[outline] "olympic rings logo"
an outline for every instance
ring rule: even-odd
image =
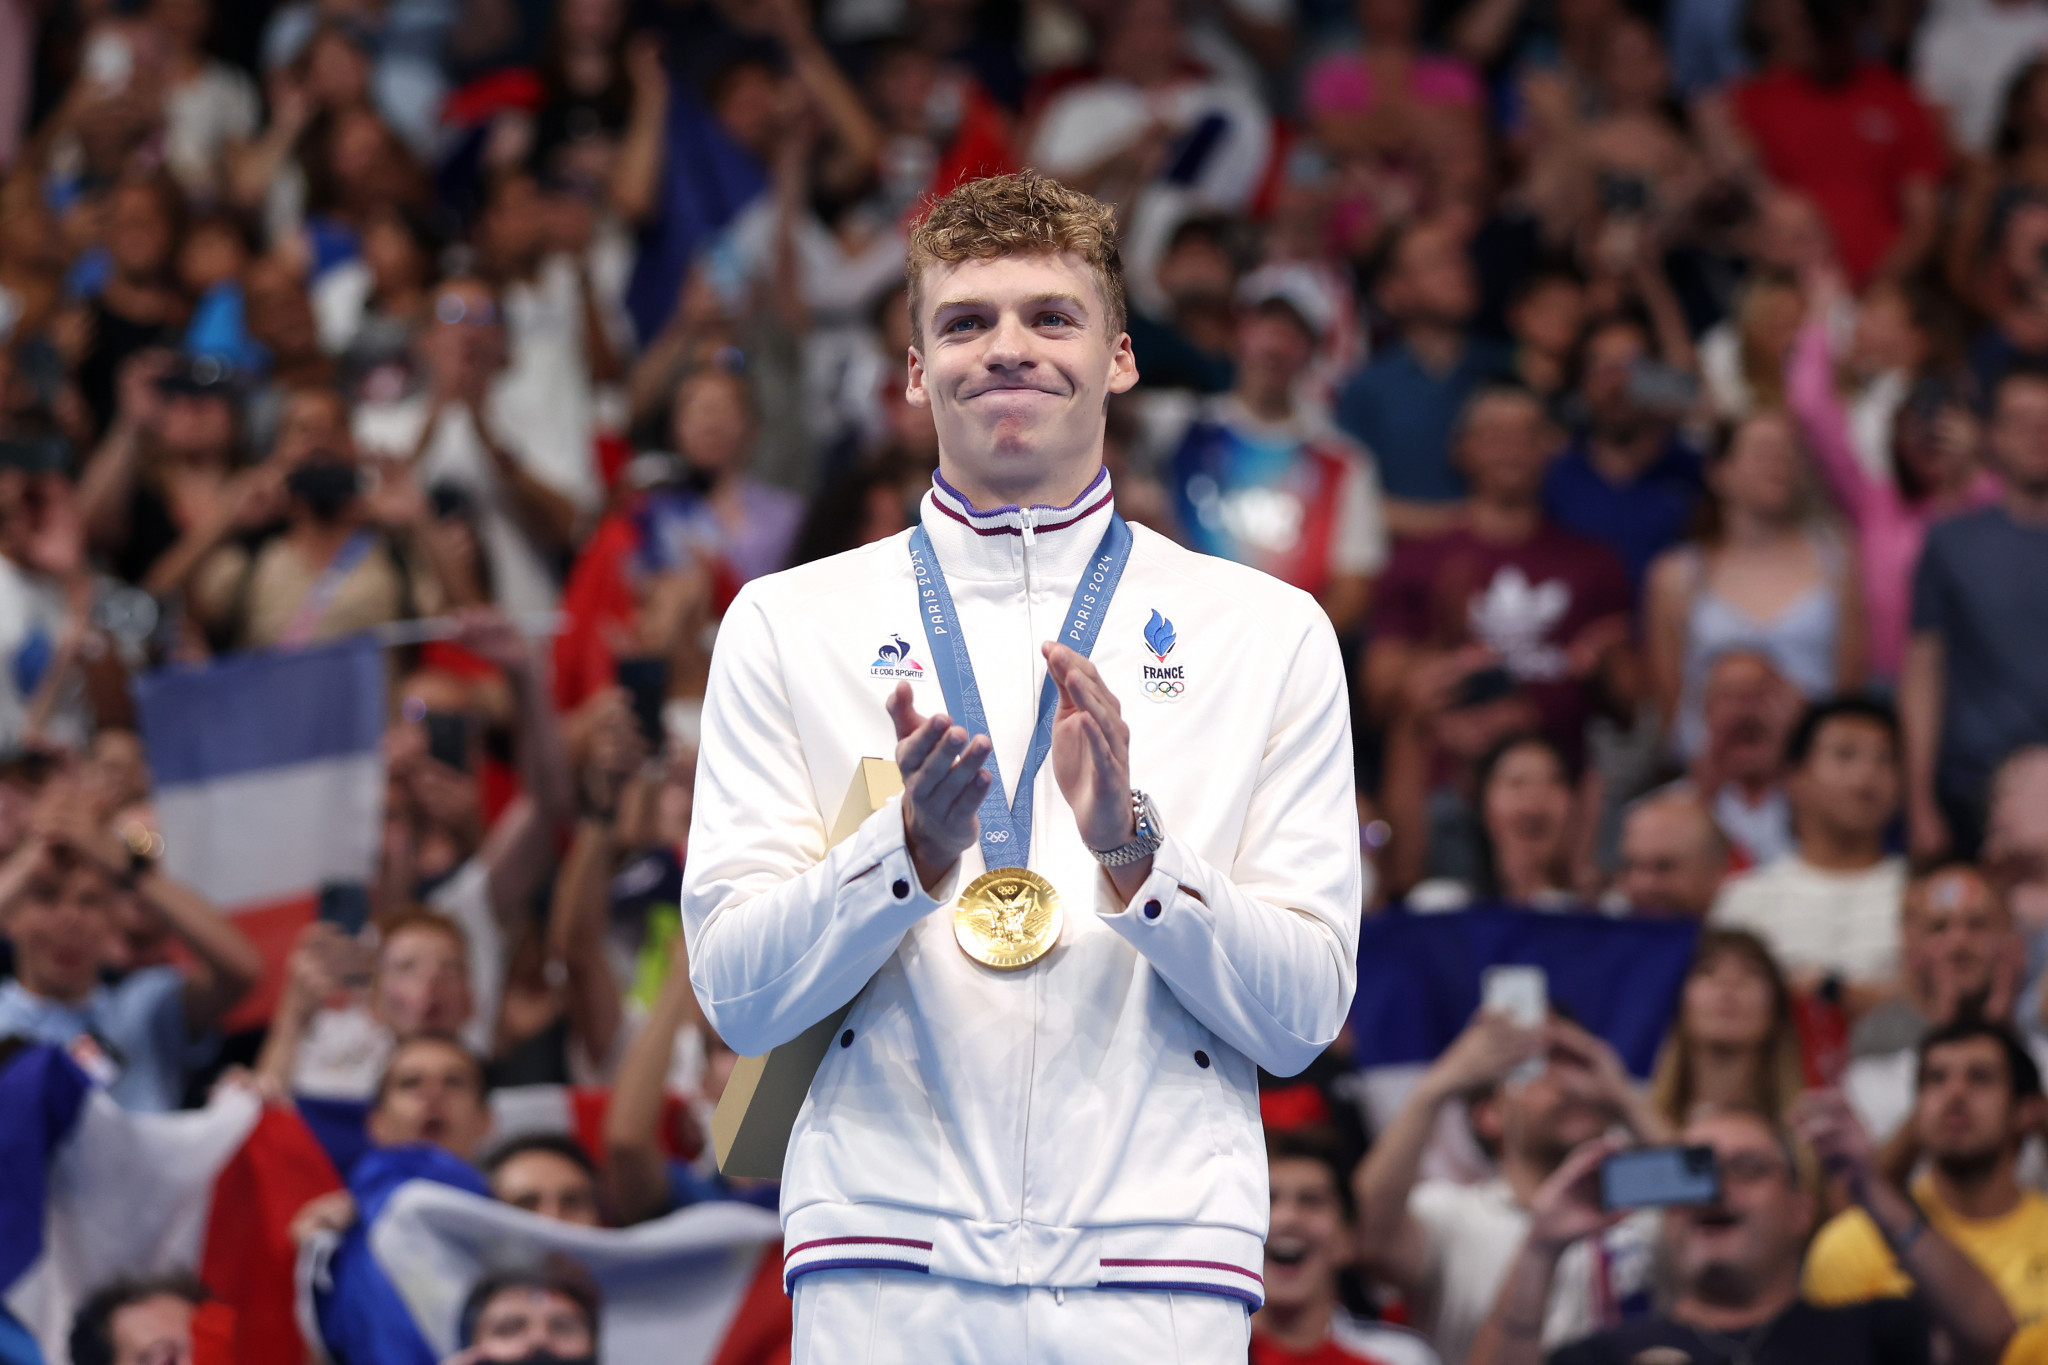
[[[1171,700],[1177,698],[1186,691],[1186,682],[1179,680],[1166,680],[1154,679],[1145,681],[1144,692],[1148,697]]]

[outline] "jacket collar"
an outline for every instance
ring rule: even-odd
[[[1004,505],[990,509],[978,508],[937,473],[921,507],[921,520],[946,571],[977,577],[1013,578],[1022,572],[1025,543],[1029,532],[1032,575],[1056,578],[1068,574],[1078,575],[1096,548],[1113,513],[1113,489],[1105,467],[1076,499],[1062,507]]]

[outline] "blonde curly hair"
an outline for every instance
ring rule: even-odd
[[[1126,329],[1126,297],[1114,209],[1045,175],[1023,172],[966,181],[936,201],[914,226],[909,237],[906,270],[913,343],[922,346],[923,274],[932,264],[995,259],[1013,255],[1074,253],[1092,270],[1103,299],[1108,334],[1112,339]]]

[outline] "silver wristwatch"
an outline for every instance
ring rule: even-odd
[[[1130,794],[1136,834],[1132,840],[1109,850],[1090,850],[1097,861],[1105,867],[1122,867],[1140,861],[1153,855],[1164,841],[1163,823],[1149,796],[1134,788]]]

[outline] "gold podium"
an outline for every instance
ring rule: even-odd
[[[852,1001],[764,1056],[739,1058],[713,1115],[712,1134],[719,1171],[728,1176],[779,1180],[792,1128],[821,1062],[852,1007]],[[851,786],[828,838],[833,846],[851,836],[867,817],[904,788],[894,760],[870,757],[861,759]]]

